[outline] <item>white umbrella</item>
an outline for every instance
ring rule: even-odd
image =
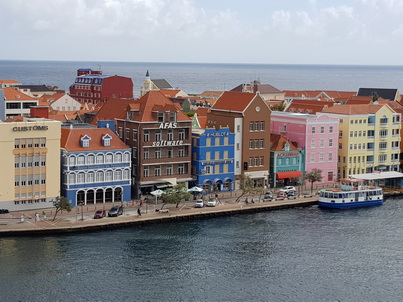
[[[156,197],[156,201],[155,199],[156,205],[157,203],[158,197],[162,197],[161,196],[164,192],[163,190],[157,189],[157,190],[150,192],[150,194]]]
[[[165,192],[162,190],[158,189],[149,193],[152,195],[158,197],[159,197]]]
[[[199,187],[195,186],[193,187],[189,189],[188,188],[188,192],[199,192],[199,193],[203,191],[203,189]]]

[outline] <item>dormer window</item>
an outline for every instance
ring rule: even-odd
[[[162,112],[158,112],[157,114],[157,118],[158,122],[162,123],[163,121],[164,123],[164,113]]]
[[[176,112],[170,112],[169,114],[170,122],[176,122]]]
[[[81,141],[81,146],[84,148],[89,148],[90,144],[90,142],[91,138],[87,135],[83,135],[85,136],[82,136]]]
[[[107,134],[103,136],[102,139],[102,145],[105,147],[109,147],[111,145],[111,141],[112,137],[108,134]]]

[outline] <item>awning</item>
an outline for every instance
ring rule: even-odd
[[[303,176],[301,175],[303,174],[299,171],[288,171],[284,172],[277,172],[276,174],[276,178],[278,179],[295,178]]]

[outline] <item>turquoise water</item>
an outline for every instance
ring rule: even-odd
[[[403,294],[403,252],[401,241],[403,234],[403,221],[402,200],[390,199],[379,207],[345,210],[321,210],[316,206],[195,221],[159,224],[109,231],[62,236],[29,238],[0,238],[0,301],[400,301]]]

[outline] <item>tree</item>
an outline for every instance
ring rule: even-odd
[[[182,200],[186,200],[190,199],[192,195],[187,190],[184,184],[178,184],[172,188],[165,190],[161,197],[164,203],[161,209],[168,203],[171,204],[176,204],[176,209]]]
[[[286,109],[286,104],[284,103],[280,104],[278,104],[270,106],[269,106],[272,112],[273,111],[284,111],[285,107]]]
[[[242,192],[242,193],[236,200],[236,202],[238,202],[240,198],[246,194],[253,194],[257,192],[260,189],[255,187],[253,179],[248,175],[241,175],[240,182],[240,189]]]
[[[68,212],[70,212],[72,208],[67,198],[62,196],[57,196],[55,201],[53,201],[53,204],[56,209],[55,215],[54,216],[53,221],[55,221],[57,215],[60,211],[65,210]]]
[[[322,180],[323,178],[322,174],[322,170],[315,168],[308,172],[304,175],[304,179],[310,182],[311,184],[311,194],[313,191],[313,186],[314,182],[318,182]]]

